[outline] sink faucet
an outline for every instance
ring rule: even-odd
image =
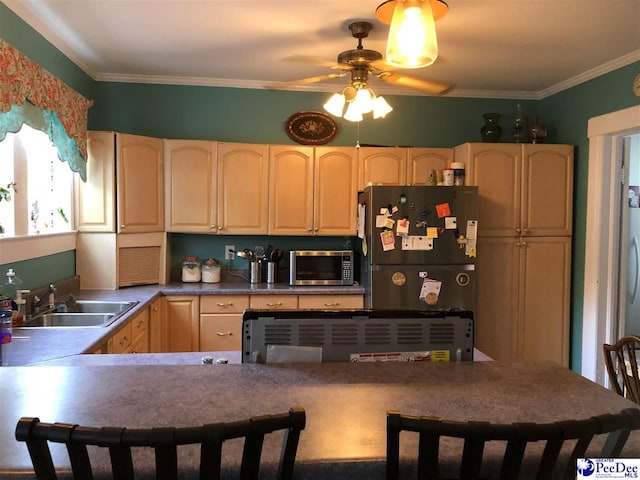
[[[57,290],[53,284],[50,284],[46,292],[48,296],[47,302],[45,303],[43,298],[38,295],[34,295],[31,302],[31,311],[32,315],[38,314],[47,311],[49,311],[55,308],[55,295],[54,295]]]
[[[50,284],[47,291],[48,295],[48,304],[50,308],[54,308],[55,306],[55,294],[57,291],[56,287],[52,284]]]

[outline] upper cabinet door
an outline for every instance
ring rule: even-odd
[[[115,211],[115,132],[93,131],[88,131],[88,139],[87,182],[82,182],[77,176],[76,185],[77,189],[76,206],[78,230],[82,232],[116,232]]]
[[[166,203],[165,214],[166,231],[177,232],[217,233],[217,142],[207,141],[181,140],[165,140],[164,146],[165,186]]]
[[[310,235],[313,230],[314,174],[314,147],[271,145],[269,153],[270,157],[269,164],[269,233],[276,235]]]
[[[358,149],[360,178],[358,187],[361,191],[370,183],[374,185],[406,185],[407,159],[407,148],[385,147],[363,147]]]
[[[522,229],[523,235],[536,236],[570,236],[572,232],[573,174],[573,145],[556,145],[524,144],[523,149],[522,220]]]
[[[435,169],[438,170],[443,170],[448,167],[453,160],[453,149],[447,148],[410,148],[409,152],[407,178],[408,185],[427,185],[427,179],[428,173]]]
[[[117,178],[118,192],[117,201],[119,233],[134,233],[164,231],[164,193],[163,170],[163,143],[161,139],[125,134],[116,134],[117,154]]]
[[[355,235],[356,227],[357,181],[357,155],[355,147],[315,147],[315,182],[314,235]]]
[[[455,148],[455,160],[465,162],[467,185],[478,186],[479,200],[479,218],[478,235],[483,236],[517,236],[522,231],[520,214],[521,182],[521,144],[469,143]]]
[[[268,230],[268,145],[232,143],[218,143],[218,234],[266,234]]]

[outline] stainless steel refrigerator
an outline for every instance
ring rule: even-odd
[[[358,235],[356,241],[356,257],[359,262],[359,281],[365,288],[365,307],[373,309],[396,309],[429,310],[462,309],[475,312],[476,302],[476,279],[475,260],[477,256],[478,202],[477,187],[421,186],[369,186],[358,196]]]

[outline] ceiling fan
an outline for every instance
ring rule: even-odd
[[[310,63],[331,68],[339,71],[288,82],[282,82],[270,85],[269,88],[280,89],[296,86],[305,85],[342,77],[351,74],[351,84],[355,89],[360,88],[368,82],[369,74],[387,83],[418,90],[432,94],[444,94],[451,88],[450,84],[423,79],[397,72],[394,67],[384,61],[382,53],[372,50],[365,49],[362,44],[362,39],[366,38],[373,27],[371,23],[364,21],[360,21],[349,24],[352,36],[358,40],[357,48],[340,52],[337,58],[337,63],[306,55],[295,55],[284,60]]]

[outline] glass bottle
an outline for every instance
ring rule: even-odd
[[[519,143],[526,143],[528,138],[528,134],[527,123],[522,103],[518,103],[516,106],[516,114],[513,127],[513,138],[514,142]]]

